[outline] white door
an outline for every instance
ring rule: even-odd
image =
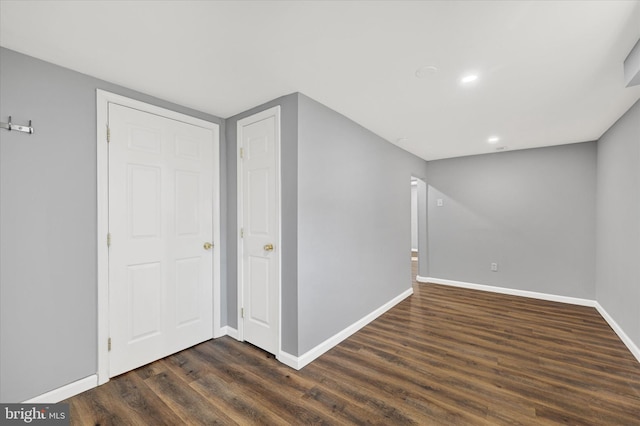
[[[278,356],[279,354],[280,290],[280,226],[279,177],[280,113],[279,106],[238,121],[239,171],[239,225],[241,229],[241,237],[239,243],[239,295],[240,307],[239,330],[240,338]]]
[[[108,121],[110,131],[109,154],[109,333],[111,348],[109,354],[109,377],[115,376],[199,343],[213,337],[212,298],[213,248],[208,245],[213,239],[213,182],[213,132],[214,131],[109,102]]]

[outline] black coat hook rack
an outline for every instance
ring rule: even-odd
[[[15,130],[16,131],[32,134],[34,133],[34,130],[32,126],[32,122],[33,121],[29,120],[29,125],[27,126],[13,124],[11,120],[12,120],[10,115],[7,123],[3,122],[0,122],[0,128],[5,129],[9,131]]]

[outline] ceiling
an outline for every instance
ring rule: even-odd
[[[0,45],[69,68],[182,105],[225,118],[282,95],[299,91],[343,114],[391,142],[427,160],[493,152],[502,148],[512,150],[596,140],[640,97],[640,86],[624,88],[622,63],[640,36],[640,1],[324,1],[0,1],[0,6]],[[473,73],[478,79],[462,85],[461,78]],[[490,136],[500,137],[494,145],[486,142]]]

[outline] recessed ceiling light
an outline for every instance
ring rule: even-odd
[[[474,74],[470,74],[465,76],[461,79],[461,83],[465,84],[470,83],[478,79],[478,75]]]
[[[492,136],[487,139],[487,141],[488,143],[493,144],[497,143],[500,139],[500,138],[496,136]]]
[[[434,66],[424,66],[419,68],[418,68],[415,73],[415,74],[417,78],[423,78],[429,75],[431,75],[437,73],[438,69]]]

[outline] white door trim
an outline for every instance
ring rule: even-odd
[[[220,314],[221,310],[220,289],[221,276],[220,213],[220,161],[219,154],[220,126],[217,124],[98,89],[96,93],[97,109],[97,265],[98,272],[97,305],[97,330],[98,386],[109,381],[108,339],[109,335],[109,300],[108,277],[109,261],[106,240],[108,229],[108,154],[106,137],[108,120],[108,103],[114,103],[208,129],[213,130],[213,165],[214,169],[213,178],[213,231],[214,235],[213,268],[213,338],[222,336]]]
[[[244,118],[237,121],[237,133],[236,137],[237,159],[237,240],[237,339],[244,342],[244,333],[243,320],[241,314],[241,309],[243,305],[243,254],[242,239],[240,235],[240,230],[243,226],[243,167],[241,155],[241,144],[243,132],[242,127],[246,122],[257,122],[273,116],[276,118],[275,156],[276,158],[276,197],[278,205],[277,212],[278,229],[279,230],[276,242],[276,247],[282,247],[281,242],[282,229],[281,198],[281,120],[280,107],[279,105]],[[278,262],[278,291],[277,295],[278,305],[278,337],[276,359],[280,359],[281,352],[282,312],[282,279],[282,255],[280,255]]]

